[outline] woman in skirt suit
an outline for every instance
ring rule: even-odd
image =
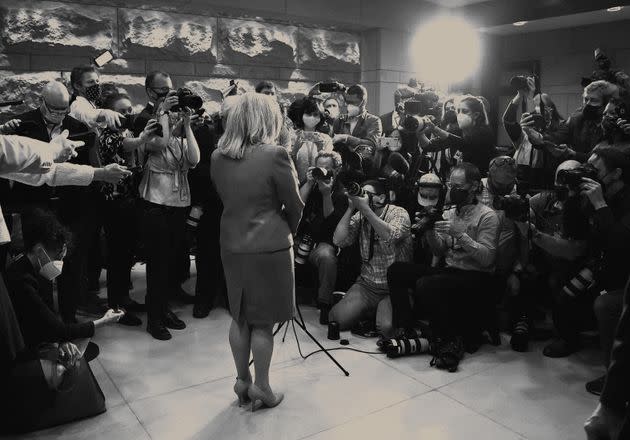
[[[278,406],[284,395],[272,391],[269,382],[269,370],[273,349],[272,327],[276,323],[291,320],[294,309],[294,260],[292,235],[296,232],[304,205],[299,195],[297,173],[286,149],[276,144],[282,125],[282,115],[276,101],[263,94],[248,93],[239,97],[230,110],[225,123],[225,130],[211,159],[211,177],[224,206],[221,222],[220,243],[228,292],[230,312],[233,318],[230,330],[229,339],[238,375],[234,389],[241,405],[251,400],[253,411],[259,402],[268,407]],[[251,350],[254,359],[255,375],[254,384],[248,365]]]

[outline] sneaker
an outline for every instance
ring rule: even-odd
[[[543,349],[543,353],[546,357],[555,358],[559,358],[566,357],[574,353],[579,350],[579,346],[576,344],[572,344],[567,341],[563,339],[558,338],[549,344]]]
[[[528,351],[529,341],[529,326],[526,318],[522,317],[514,326],[510,343],[513,350],[519,352],[524,352]]]
[[[605,375],[589,382],[585,385],[586,389],[588,392],[597,396],[601,396],[605,384],[606,376],[607,375]]]
[[[160,340],[169,340],[173,337],[165,326],[161,324],[157,325],[147,325],[147,332],[153,336],[153,338]]]
[[[170,329],[181,330],[186,328],[186,324],[181,320],[171,311],[167,310],[163,318],[163,322],[164,326]]]
[[[351,333],[356,336],[364,338],[371,338],[379,336],[378,332],[376,332],[373,321],[360,321],[355,327],[351,329]]]
[[[439,369],[444,369],[454,373],[457,370],[459,363],[462,359],[464,354],[464,348],[461,339],[458,338],[452,341],[436,341],[436,343],[431,346],[434,352],[433,358],[430,362],[430,366],[434,366]]]

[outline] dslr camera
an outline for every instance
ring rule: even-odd
[[[352,169],[343,170],[339,173],[338,178],[339,181],[345,189],[348,195],[352,197],[364,197],[364,192],[361,183],[364,179],[364,176],[362,172]]]
[[[318,181],[328,180],[332,178],[332,172],[329,172],[326,168],[320,167],[314,167],[311,172],[314,179]]]
[[[179,103],[170,110],[176,112],[182,111],[186,107],[187,107],[193,110],[198,110],[203,106],[203,102],[202,98],[191,90],[187,88],[179,88],[176,93],[179,100]]]
[[[319,84],[319,88],[318,88],[320,93],[328,93],[343,92],[347,89],[345,85],[339,82],[335,81],[333,82],[324,82]]]
[[[508,195],[494,198],[493,205],[496,210],[504,210],[506,217],[514,221],[526,222],[529,218],[530,207],[529,200],[525,197],[521,195]]]
[[[417,217],[416,221],[412,225],[410,229],[412,234],[417,236],[421,236],[427,231],[431,230],[434,226],[437,221],[443,221],[443,207],[435,206],[421,213],[421,215]]]
[[[529,86],[527,80],[528,77],[533,76],[535,83],[535,94],[540,93],[540,78],[536,75],[517,75],[512,77],[509,81],[509,85],[516,91],[523,90],[529,90]]]
[[[557,177],[558,184],[563,185],[567,185],[571,190],[578,191],[581,184],[583,183],[581,178],[588,178],[598,181],[598,176],[597,169],[589,164],[583,164],[574,169],[564,170],[559,170]]]

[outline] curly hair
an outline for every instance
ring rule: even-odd
[[[337,152],[333,151],[320,151],[317,155],[315,160],[315,164],[321,158],[330,158],[333,162],[333,167],[335,170],[339,169],[342,165],[343,164],[341,155]]]
[[[25,212],[22,218],[22,231],[24,246],[27,251],[32,250],[35,245],[41,244],[48,250],[59,252],[62,250],[64,245],[68,246],[70,241],[70,233],[59,221],[53,213],[39,208],[35,208]]]
[[[607,81],[603,80],[599,80],[591,83],[584,88],[584,94],[593,93],[599,94],[606,103],[610,101],[611,99],[619,96],[619,87]]]

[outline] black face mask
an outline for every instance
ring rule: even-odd
[[[566,201],[569,197],[569,191],[567,187],[563,186],[555,186],[554,189],[555,195],[557,200],[560,201]]]
[[[462,188],[450,188],[450,200],[454,205],[462,206],[468,199],[470,191]]]
[[[582,112],[585,119],[588,120],[594,121],[600,119],[602,115],[603,107],[604,106],[599,106],[585,105]]]
[[[101,88],[100,84],[96,84],[91,86],[90,86],[85,89],[85,95],[88,100],[94,103],[98,103],[100,101],[101,93]]]

